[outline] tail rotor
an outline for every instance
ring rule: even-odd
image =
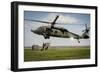
[[[90,27],[87,27],[87,24],[85,24],[85,30],[84,30],[81,32],[88,33],[90,31]]]
[[[82,36],[84,39],[88,39],[89,37],[89,35],[90,27],[87,27],[87,24],[85,24],[85,30],[81,31],[83,32]]]

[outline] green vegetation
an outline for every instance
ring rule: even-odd
[[[32,51],[31,49],[27,48],[24,49],[24,61],[41,61],[54,60],[64,60],[77,59],[85,59],[90,58],[90,51],[89,47],[84,47],[86,48],[82,47],[76,47],[78,48],[73,47],[71,48],[65,48],[67,49],[63,48],[65,49],[61,48],[62,49],[49,48],[48,50],[44,51]]]

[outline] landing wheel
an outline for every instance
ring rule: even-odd
[[[47,36],[43,38],[48,39],[51,37]]]
[[[51,38],[49,37],[51,36],[49,36],[45,34],[44,33],[44,38],[47,39]]]

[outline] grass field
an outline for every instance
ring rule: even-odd
[[[85,59],[90,58],[90,51],[89,47],[84,47],[86,48],[80,47],[82,48],[77,47],[79,48],[63,48],[65,49],[61,48],[62,49],[49,48],[48,50],[44,51],[32,51],[31,49],[27,48],[24,49],[24,61],[28,61],[26,62],[31,61],[41,61],[54,60],[64,60],[77,59]]]

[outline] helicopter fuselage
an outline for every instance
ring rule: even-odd
[[[73,36],[73,38],[78,39],[82,37],[78,35],[68,31],[67,29],[60,27],[53,27],[52,30],[50,26],[42,26],[40,27],[35,30],[31,30],[32,32],[39,35],[43,35],[45,39],[49,39],[50,37],[50,36],[54,37],[67,38],[71,38],[69,37]]]
[[[88,39],[89,38],[88,31],[89,33],[89,29],[85,23],[85,26],[86,28],[81,36],[74,33],[70,32],[66,29],[63,27],[56,27],[55,24],[59,24],[60,23],[56,23],[58,18],[59,18],[59,15],[57,15],[54,20],[53,22],[49,22],[45,21],[35,20],[25,19],[25,20],[37,22],[41,23],[50,24],[52,25],[48,26],[42,26],[36,29],[37,30],[32,30],[31,28],[31,32],[32,32],[39,35],[43,35],[45,39],[50,39],[48,38],[53,37],[66,38],[73,38],[78,40],[78,42],[80,42],[79,39]]]

